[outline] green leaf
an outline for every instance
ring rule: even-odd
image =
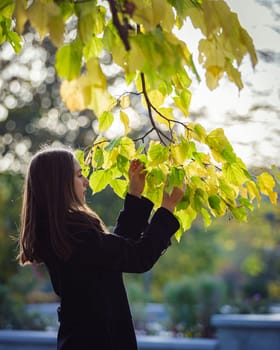
[[[127,158],[120,154],[118,154],[117,159],[117,167],[120,171],[123,174],[128,172],[130,162],[129,162],[128,158]]]
[[[104,131],[108,130],[111,126],[114,120],[114,117],[112,113],[106,111],[102,113],[98,119],[99,123],[99,131]]]
[[[68,80],[76,79],[80,75],[82,60],[82,46],[80,40],[76,40],[68,44],[64,45],[57,51],[56,56],[56,60],[55,67],[59,76]]]
[[[143,195],[147,198],[154,203],[154,207],[156,208],[160,207],[162,198],[163,191],[164,185],[152,188],[150,188],[148,187],[144,189],[144,191]]]
[[[187,186],[186,190],[182,199],[178,205],[177,204],[176,210],[178,210],[178,211],[186,209],[190,204],[191,198],[191,191],[190,186]]]
[[[215,195],[210,195],[208,198],[208,202],[210,206],[211,209],[213,209],[213,213],[218,216],[220,215],[222,211],[221,208],[221,200],[219,196]]]
[[[103,151],[100,147],[96,147],[93,152],[92,165],[94,167],[97,169],[102,167],[104,163],[104,156]]]
[[[194,150],[195,150],[195,146],[193,142],[190,142],[182,137],[181,136],[181,141],[183,142],[176,144],[171,144],[170,147],[170,152],[175,162],[175,164],[179,165],[183,165],[186,160],[191,158]]]
[[[0,7],[0,16],[3,16],[8,18],[12,16],[14,8],[14,0],[1,0]]]
[[[247,198],[242,198],[242,196],[239,200],[239,201],[241,205],[242,206],[250,210],[251,211],[253,211],[254,207],[251,203]]]
[[[232,163],[236,161],[236,156],[231,145],[226,137],[224,133],[224,130],[220,128],[214,130],[209,133],[205,140],[207,145],[209,146],[212,152],[214,159],[219,162],[223,162],[228,161],[226,162]]]
[[[120,179],[112,179],[109,184],[113,190],[115,194],[117,194],[120,198],[124,198],[127,191],[127,181]]]
[[[199,188],[198,187],[195,191],[193,200],[192,205],[194,209],[198,212],[200,212],[205,202],[206,192]]]
[[[236,206],[238,207],[234,207],[230,208],[231,211],[234,216],[238,221],[242,222],[246,222],[247,220],[247,213],[246,209],[242,206]]]
[[[134,141],[130,138],[126,136],[125,136],[121,138],[119,148],[119,153],[129,159],[133,159],[136,153]]]
[[[172,167],[170,172],[168,176],[168,185],[167,190],[168,192],[172,190],[174,186],[175,187],[182,187],[185,177],[185,172],[183,168],[180,168]]]
[[[112,140],[111,140],[105,148],[105,150],[109,152],[111,151],[120,144],[121,140],[121,138],[116,138]]]
[[[93,57],[98,57],[100,54],[103,48],[103,46],[102,39],[98,37],[93,36],[89,42],[88,40],[88,43],[84,45],[83,50],[83,54],[86,61]]]
[[[242,168],[236,163],[231,164],[229,163],[225,163],[227,164],[223,164],[222,170],[224,174],[226,179],[231,183],[235,185],[240,186],[245,183],[248,179],[247,173],[245,172],[243,168]]]
[[[192,223],[197,216],[197,212],[190,206],[184,210],[176,210],[175,213],[176,217],[178,217],[182,226],[183,231],[185,231],[189,230],[192,224]]]
[[[156,188],[165,184],[166,177],[162,170],[159,168],[155,168],[157,167],[153,168],[149,171],[146,177],[146,182],[148,186],[152,189]]]
[[[210,225],[212,222],[211,216],[208,211],[204,208],[201,208],[201,213],[203,218],[204,226],[206,227],[210,226]]]
[[[75,156],[79,163],[81,167],[83,176],[88,177],[90,171],[90,167],[89,166],[85,164],[84,155],[84,151],[80,150],[76,150],[75,152]]]
[[[183,113],[186,117],[189,113],[189,107],[191,99],[191,92],[188,90],[183,90],[179,95],[174,97],[174,101],[176,105]]]
[[[101,191],[106,188],[108,184],[112,181],[112,175],[110,171],[106,170],[95,170],[91,175],[89,181],[89,185],[93,192],[94,193],[100,192]]]
[[[12,31],[7,33],[7,38],[9,42],[13,48],[16,53],[19,53],[21,50],[21,37],[15,32]]]
[[[151,141],[150,146],[148,152],[148,159],[150,163],[150,165],[154,165],[154,166],[165,162],[167,160],[168,156],[168,149],[159,143]]]

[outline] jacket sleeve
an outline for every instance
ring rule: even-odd
[[[124,206],[118,217],[115,228],[114,229],[114,233],[129,238],[134,239],[138,239],[145,229],[148,224],[148,221],[153,207],[153,203],[149,200],[144,197],[139,198],[133,195],[127,194],[124,202]]]
[[[80,233],[81,241],[75,248],[69,263],[84,265],[91,265],[93,270],[101,270],[138,273],[150,270],[162,253],[169,245],[171,236],[178,230],[179,226],[178,220],[166,208],[159,208],[154,215],[150,223],[146,228],[142,236],[137,240],[130,239],[114,234],[105,234],[93,232]]]

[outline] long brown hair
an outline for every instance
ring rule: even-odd
[[[98,216],[85,205],[79,202],[74,190],[74,156],[72,151],[62,148],[45,148],[37,153],[32,159],[26,176],[24,189],[21,219],[21,226],[19,244],[19,253],[18,258],[21,265],[32,262],[39,263],[44,261],[42,252],[42,248],[46,243],[55,255],[63,260],[67,260],[71,254],[73,243],[69,234],[69,226],[75,226],[75,229],[91,229],[104,231],[104,227]]]

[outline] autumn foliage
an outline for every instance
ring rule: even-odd
[[[177,208],[176,213],[182,224],[182,230],[177,233],[177,238],[190,227],[197,215],[202,215],[205,225],[209,225],[213,217],[220,217],[229,212],[240,221],[246,221],[248,211],[253,210],[255,203],[260,204],[262,194],[268,197],[272,203],[277,204],[277,194],[274,189],[279,177],[276,171],[262,173],[257,176],[251,175],[243,161],[236,155],[223,130],[219,128],[208,132],[202,125],[193,123],[188,119],[192,81],[203,79],[198,74],[188,44],[193,38],[187,34],[184,40],[177,38],[175,29],[180,30],[188,19],[201,35],[198,47],[198,62],[204,69],[206,82],[209,89],[217,88],[221,79],[226,77],[241,90],[243,85],[239,68],[245,56],[249,55],[252,65],[256,66],[257,58],[251,37],[239,22],[237,14],[232,12],[225,0],[147,0],[143,1],[125,0],[74,0],[70,1],[58,0],[2,0],[0,6],[0,42],[9,41],[16,52],[20,51],[22,32],[35,29],[42,40],[47,35],[57,48],[55,68],[61,79],[61,98],[71,111],[91,109],[99,123],[99,136],[82,151],[76,152],[89,180],[93,193],[101,191],[107,186],[111,186],[116,194],[123,198],[127,190],[127,175],[130,159],[137,158],[146,164],[147,180],[144,195],[160,205],[162,192],[167,183],[167,191],[187,181],[187,189],[183,200]],[[100,57],[105,53],[109,53],[114,66],[121,70],[126,86],[117,96],[112,94]],[[130,96],[137,96],[141,102],[142,113],[138,112],[139,117],[144,115],[149,125],[146,130],[138,133],[131,127]],[[117,118],[121,124],[122,136],[111,140],[106,137],[106,133]]]

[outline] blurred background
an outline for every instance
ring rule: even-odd
[[[179,244],[174,240],[171,247],[162,257],[153,270],[142,275],[125,275],[125,280],[138,334],[170,334],[176,336],[205,337],[211,338],[213,334],[209,321],[213,313],[280,313],[280,206],[273,206],[264,200],[263,205],[251,214],[247,224],[240,224],[230,216],[217,220],[206,230],[198,219],[190,230],[183,235]],[[23,178],[30,157],[43,144],[67,144],[76,149],[89,145],[96,136],[97,128],[95,118],[89,110],[70,114],[61,101],[59,94],[59,82],[54,69],[55,49],[47,38],[39,44],[37,35],[30,30],[24,37],[24,46],[20,54],[16,55],[8,44],[0,45],[0,329],[57,329],[56,310],[58,300],[53,291],[43,266],[19,268],[16,260]],[[259,62],[254,72],[245,61],[243,68],[245,88],[240,93],[227,82],[223,82],[216,92],[208,92],[203,83],[194,85],[190,119],[200,123],[210,130],[222,126],[238,154],[252,170],[280,164],[278,153],[280,126],[279,101],[280,94],[279,85],[279,33],[280,1],[249,0],[243,7],[244,1],[228,1],[239,14],[241,22],[253,37],[258,54]],[[93,196],[88,192],[87,201],[109,227],[113,226],[123,202],[107,189],[101,193]],[[110,56],[105,53],[101,59],[111,90],[115,92],[124,81],[121,72],[112,66]],[[134,132],[146,129],[145,122],[140,124],[138,118],[139,100],[136,95],[131,101],[131,108],[135,110]]]

